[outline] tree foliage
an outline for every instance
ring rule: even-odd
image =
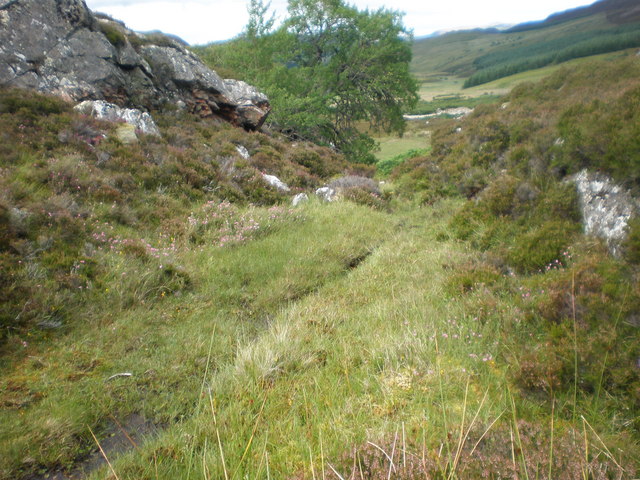
[[[285,132],[326,145],[334,145],[355,161],[371,161],[375,141],[365,132],[371,127],[401,134],[404,129],[403,110],[412,107],[417,100],[417,84],[408,72],[411,56],[410,35],[403,25],[400,13],[385,9],[360,11],[340,0],[289,0],[288,17],[279,28],[273,30],[273,16],[268,16],[269,6],[258,0],[251,0],[250,19],[245,34],[223,46],[208,47],[202,54],[216,68],[225,67],[238,73],[241,77],[263,89],[269,95],[273,108],[271,123]]]

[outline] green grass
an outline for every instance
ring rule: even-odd
[[[121,416],[135,411],[162,424],[175,422],[194,413],[210,336],[215,333],[215,369],[234,361],[239,347],[269,326],[280,309],[349,272],[349,263],[367,254],[381,241],[381,235],[389,233],[387,222],[373,220],[379,214],[348,204],[300,214],[281,229],[242,246],[190,248],[181,249],[172,260],[189,273],[196,287],[193,292],[176,297],[160,290],[127,312],[96,315],[94,323],[73,331],[52,345],[29,345],[8,364],[2,385],[5,395],[16,389],[32,393],[32,402],[1,412],[2,431],[14,433],[2,439],[3,461],[0,472],[11,472],[27,459],[46,465],[66,464],[91,444],[87,427],[99,431],[110,415]],[[109,252],[101,261],[114,273],[102,292],[106,297],[123,295],[124,278],[142,274],[133,268],[142,267]],[[133,377],[107,381],[110,375],[129,371]],[[327,230],[324,223],[330,218],[335,229]],[[210,245],[216,239],[209,237],[204,240]],[[41,454],[47,444],[46,455]]]
[[[50,344],[34,345],[4,368],[4,397],[19,387],[37,396],[27,405],[2,410],[2,478],[11,478],[21,467],[70,465],[75,456],[93,448],[90,430],[101,436],[112,417],[121,419],[135,412],[161,426],[161,433],[125,455],[109,459],[119,479],[235,478],[292,478],[298,475],[325,478],[333,468],[347,476],[353,467],[353,449],[373,468],[386,472],[390,467],[368,441],[392,455],[399,469],[420,469],[445,476],[472,475],[482,468],[506,468],[511,458],[487,460],[472,455],[483,434],[497,442],[519,425],[524,440],[514,468],[547,470],[549,455],[537,451],[531,442],[550,433],[551,408],[510,393],[506,361],[516,344],[504,332],[517,327],[521,314],[517,306],[495,290],[479,289],[459,297],[450,270],[471,261],[472,253],[446,233],[450,214],[459,208],[460,202],[447,202],[427,209],[399,208],[393,216],[348,203],[322,205],[312,201],[276,230],[237,246],[179,250],[175,261],[190,273],[196,287],[182,296],[162,296],[115,316],[110,313]],[[553,412],[559,425],[555,432],[558,457],[567,458],[581,469],[582,441],[571,441],[570,400],[561,396]],[[578,407],[601,437],[609,435],[605,418]],[[109,254],[113,273],[132,273],[124,260]],[[520,281],[497,275],[492,285],[510,289]],[[90,478],[105,478],[110,470],[105,466]],[[589,432],[587,444],[598,449],[598,440]],[[108,378],[122,372],[132,373],[131,377]],[[526,467],[518,464],[526,456],[532,457]],[[481,445],[479,452],[489,453],[493,447]],[[531,421],[541,433],[529,432]],[[119,288],[116,279],[106,288]]]
[[[376,153],[376,157],[379,161],[391,159],[408,151],[413,150],[422,150],[430,148],[430,140],[431,130],[424,120],[407,121],[407,129],[401,138],[395,135],[388,135],[375,137],[375,140],[379,142],[380,148]]]

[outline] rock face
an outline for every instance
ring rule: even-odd
[[[622,241],[626,238],[629,220],[638,213],[638,205],[631,195],[604,175],[593,173],[583,170],[572,178],[577,188],[583,219],[585,233],[604,239],[612,255],[618,255]]]
[[[169,104],[186,106],[190,111],[204,117],[216,116],[249,130],[260,129],[270,110],[268,98],[246,83],[233,80],[225,80],[208,68],[178,40],[162,35],[142,35],[129,30],[122,23],[91,13],[83,0],[0,0],[0,85],[7,87],[22,87],[55,94],[74,101],[103,100],[122,107],[147,109],[160,108]]]

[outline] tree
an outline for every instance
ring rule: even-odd
[[[262,37],[271,33],[275,23],[275,12],[268,16],[271,6],[270,2],[266,4],[261,0],[250,0],[250,3],[248,7],[249,19],[248,23],[245,29],[245,35],[249,38],[253,38]]]
[[[395,11],[384,9],[360,11],[341,0],[288,0],[288,18],[273,32],[274,16],[268,16],[269,7],[260,0],[251,0],[249,23],[243,35],[224,47],[227,59],[232,61],[231,70],[242,71],[244,79],[264,90],[270,98],[272,106],[271,123],[285,132],[323,144],[334,146],[342,151],[353,161],[373,162],[372,152],[376,144],[367,132],[372,128],[400,134],[404,131],[403,111],[417,103],[417,84],[409,72],[411,56],[411,36],[402,23],[402,15]]]
[[[289,35],[288,81],[289,93],[307,101],[287,103],[283,116],[274,108],[276,119],[286,127],[318,141],[335,145],[355,161],[372,161],[371,152],[376,143],[362,130],[367,126],[401,134],[404,129],[403,109],[413,106],[417,100],[417,84],[408,71],[411,58],[410,36],[402,24],[400,13],[384,9],[359,11],[340,0],[289,0],[289,18],[282,27]],[[290,119],[295,119],[298,124],[289,124]]]

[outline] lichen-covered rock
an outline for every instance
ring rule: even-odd
[[[125,145],[129,145],[138,143],[138,138],[134,126],[126,123],[123,123],[116,128],[115,134],[117,139]]]
[[[290,190],[289,186],[287,185],[275,176],[266,174],[262,174],[263,179],[270,185],[276,188],[278,191],[283,192],[289,192]]]
[[[115,20],[94,15],[82,0],[17,0],[0,3],[0,85],[34,89],[47,93],[52,93],[73,101],[102,100],[124,107],[147,110],[162,107],[167,104],[183,105],[191,111],[204,117],[216,116],[249,130],[259,129],[269,114],[270,108],[267,97],[243,82],[224,80],[206,66],[179,41],[166,36],[137,34]]]
[[[629,222],[632,217],[638,213],[638,203],[631,195],[607,176],[583,170],[571,179],[576,185],[578,193],[583,220],[585,233],[604,239],[611,253],[617,256],[620,252],[620,246],[626,237]]]
[[[232,102],[238,105],[237,108],[244,122],[248,122],[249,125],[257,125],[262,126],[267,116],[264,112],[268,112],[270,108],[268,98],[254,87],[242,81],[230,79],[225,79],[224,84],[229,97]]]
[[[150,114],[136,109],[128,109],[122,108],[104,101],[99,100],[97,101],[85,101],[74,107],[75,110],[86,115],[90,115],[99,119],[114,122],[122,121],[131,125],[142,133],[149,135],[160,136],[160,132],[153,119]]]
[[[316,190],[315,194],[323,201],[328,202],[332,202],[336,200],[336,192],[333,188],[327,187],[321,187]]]
[[[309,196],[305,193],[301,193],[296,195],[295,195],[292,200],[292,206],[295,207],[299,206],[300,204],[305,203],[309,201]]]
[[[248,160],[251,158],[249,151],[242,145],[236,145],[236,150],[243,159]]]

